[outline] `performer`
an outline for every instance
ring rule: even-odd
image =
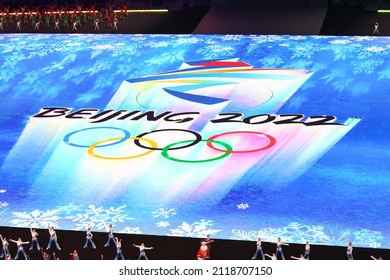
[[[350,260],[354,260],[352,252],[353,251],[353,247],[351,242],[349,240],[346,253],[347,255],[347,259]]]
[[[256,260],[257,258],[258,253],[260,252],[263,260],[265,260],[264,251],[263,253],[262,246],[262,242],[260,237],[257,238],[256,246],[256,250],[252,258],[252,260]]]
[[[34,246],[35,243],[36,246],[38,251],[40,250],[40,246],[38,240],[38,235],[39,235],[36,230],[35,228],[30,228],[31,236],[31,245],[29,249],[30,250],[32,250]]]
[[[210,243],[214,242],[210,239],[207,241],[208,239],[207,238],[200,241],[200,247],[197,253],[197,257],[199,261],[199,259],[205,260],[210,258]]]
[[[206,251],[199,250],[197,255],[197,259],[200,260],[206,260],[208,259],[207,254],[207,248]]]
[[[277,245],[276,252],[276,256],[277,258],[280,253],[282,260],[285,260],[284,253],[283,255],[282,245],[289,246],[289,244],[282,242],[280,236],[277,240],[276,245]]]
[[[96,18],[94,24],[94,30],[98,30],[99,31],[100,30],[99,25],[99,18]]]
[[[379,35],[379,22],[375,22],[374,24],[374,28],[373,35]]]
[[[74,250],[73,253],[70,253],[72,261],[73,260],[79,260],[79,256],[77,250]]]
[[[301,260],[308,260],[303,256],[305,255],[301,254],[300,257],[291,256],[292,259]]]
[[[61,250],[61,249],[58,243],[57,239],[57,235],[55,231],[53,226],[49,227],[48,229],[50,237],[48,245],[46,249],[47,250],[51,248],[52,243],[54,243],[55,244],[57,249],[60,250]]]
[[[105,245],[103,246],[105,247],[109,246],[111,242],[111,241],[115,243],[113,244],[116,244],[115,240],[116,240],[114,236],[113,229],[112,225],[110,224],[108,228],[108,239]]]
[[[50,253],[49,255],[46,251],[42,253],[44,254],[43,255],[42,254],[43,260],[50,260]]]
[[[310,258],[310,245],[308,241],[307,241],[305,245],[305,250],[304,255],[303,255],[306,260],[309,260]]]
[[[10,255],[9,247],[7,246],[9,246],[9,242],[8,242],[6,237],[2,237],[2,235],[0,235],[0,236],[2,243],[2,252],[0,256],[0,258],[2,258],[8,255]]]
[[[274,253],[273,252],[272,256],[268,254],[266,254],[264,255],[268,257],[272,260],[278,260],[276,254]]]
[[[201,245],[197,253],[197,259],[200,260],[207,260],[209,255],[209,253],[207,245],[205,241],[203,240],[201,240]]]
[[[59,19],[56,19],[55,21],[55,25],[54,30],[57,30],[55,29],[60,30],[60,25],[59,27],[60,22]]]
[[[86,241],[84,247],[85,248],[87,248],[89,243],[91,243],[91,246],[94,248],[92,249],[96,249],[96,246],[92,239],[93,237],[93,235],[90,228],[88,227],[86,234]]]
[[[17,260],[19,258],[19,254],[22,253],[27,261],[29,259],[27,255],[24,250],[23,246],[24,244],[28,244],[31,242],[25,241],[27,242],[22,241],[22,240],[19,236],[18,240],[9,239],[11,240],[9,241],[16,243],[17,247],[18,248],[17,253],[14,259]]]
[[[146,250],[155,249],[152,247],[145,247],[144,243],[140,243],[142,244],[140,245],[133,244],[133,246],[139,248],[139,253],[140,251],[138,259],[139,260],[142,258],[146,260],[148,260],[148,258],[145,251]]]
[[[211,235],[207,235],[205,240],[204,241],[207,247],[208,252],[207,255],[208,260],[210,258],[211,246],[211,244],[215,241],[211,239],[210,236]]]
[[[375,258],[375,257],[371,255],[370,258],[374,260],[383,260],[382,257]]]
[[[115,241],[117,252],[117,256],[116,254],[115,260],[118,260],[119,256],[123,261],[125,259],[121,249],[121,243],[122,239],[117,239],[119,238],[115,237]]]

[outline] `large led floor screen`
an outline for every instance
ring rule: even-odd
[[[390,248],[390,140],[389,110],[390,106],[390,37],[369,37],[182,35],[5,34],[0,36],[0,124],[0,226],[46,228],[50,225],[60,229],[84,231],[87,225],[95,232],[106,232],[109,223],[117,233],[191,237],[204,237],[209,234],[216,239],[255,240],[259,236],[264,241],[275,241],[280,236],[284,242],[345,246],[350,239],[356,247]]]

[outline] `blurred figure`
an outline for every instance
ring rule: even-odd
[[[77,250],[74,250],[73,253],[70,253],[72,261],[73,260],[79,260],[80,259],[78,254]]]
[[[142,244],[140,245],[133,244],[133,246],[139,248],[139,255],[138,260],[140,260],[142,258],[146,260],[148,260],[148,258],[146,254],[145,250],[149,250],[154,248],[152,247],[145,247],[144,243],[140,243]]]
[[[353,247],[351,242],[348,242],[347,250],[346,252],[348,261],[349,260],[354,260],[352,252],[353,251]]]
[[[374,24],[374,28],[373,35],[379,35],[380,34],[379,31],[379,22],[375,22]]]
[[[265,260],[264,251],[263,253],[262,246],[262,242],[260,237],[257,238],[256,246],[256,250],[252,258],[252,260],[256,260],[257,258],[258,253],[260,253],[262,257],[263,260]]]
[[[96,246],[92,239],[93,237],[93,235],[90,228],[88,227],[86,234],[86,241],[84,247],[85,248],[87,248],[89,243],[91,243],[91,246],[94,248],[92,249],[96,249]]]
[[[27,242],[22,241],[22,240],[19,236],[18,240],[9,239],[11,240],[9,241],[16,243],[17,247],[17,253],[14,259],[17,260],[19,257],[20,253],[22,253],[27,261],[29,259],[27,255],[24,250],[23,246],[24,244],[28,244],[31,242],[25,241]]]
[[[2,252],[0,256],[0,258],[7,257],[5,256],[10,255],[9,247],[7,246],[9,246],[9,242],[8,242],[6,237],[2,237],[2,235],[0,235],[0,236],[2,243]]]
[[[38,240],[38,235],[39,235],[36,230],[35,228],[30,228],[31,238],[31,245],[29,249],[30,250],[32,250],[34,246],[34,244],[35,244],[38,251],[40,250],[40,246]]]

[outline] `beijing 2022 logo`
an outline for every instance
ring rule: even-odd
[[[276,113],[311,75],[308,70],[274,69],[254,68],[246,63],[233,59],[229,60],[197,61],[185,63],[177,70],[124,81],[107,106],[107,110],[84,108],[73,111],[66,107],[44,108],[32,118],[64,118],[75,123],[74,129],[64,133],[63,142],[72,147],[86,150],[89,156],[107,160],[124,160],[135,159],[146,156],[156,151],[160,151],[162,157],[169,160],[185,163],[200,163],[221,160],[233,154],[255,154],[273,148],[273,153],[285,145],[302,150],[301,143],[317,137],[323,137],[324,132],[314,133],[321,130],[336,135],[338,140],[360,120],[355,118],[348,119],[345,123],[338,123],[335,116],[324,115],[307,117],[302,114],[278,114]],[[197,151],[206,158],[190,158],[172,154],[176,151],[192,148],[203,141],[208,152]],[[138,151],[134,154],[112,154],[112,146],[122,145],[129,140]],[[323,145],[318,145],[316,154],[321,154],[337,141],[330,138],[322,140]],[[81,121],[82,127],[80,128],[75,120]],[[104,122],[104,126],[95,125]],[[188,152],[192,157],[195,152]],[[107,148],[107,153],[101,152]]]

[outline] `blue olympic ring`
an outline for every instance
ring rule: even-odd
[[[83,148],[88,148],[92,145],[81,145],[73,143],[70,141],[70,137],[75,134],[79,132],[87,130],[100,129],[110,129],[119,130],[125,133],[124,137],[119,140],[116,141],[111,143],[97,146],[95,147],[105,147],[113,145],[118,144],[125,141],[131,137],[131,136],[130,132],[124,129],[115,127],[92,127],[90,128],[86,128],[75,131],[72,132],[66,135],[63,139],[63,141],[67,144],[71,146]]]

